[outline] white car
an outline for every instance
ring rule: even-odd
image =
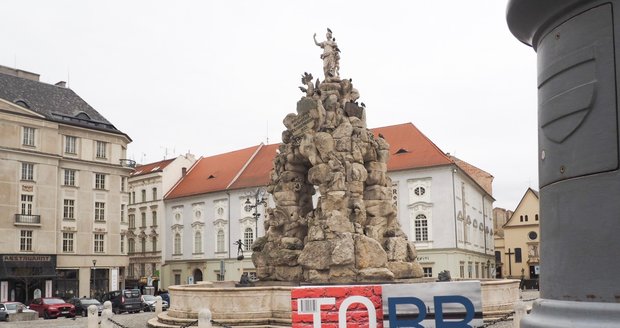
[[[36,312],[36,311],[28,309],[23,303],[17,302],[6,302],[4,303],[0,303],[0,320],[7,321],[10,315],[17,313],[19,308],[21,308],[21,312]]]
[[[141,296],[142,304],[142,310],[146,312],[155,311],[156,305],[156,296],[150,295],[143,295]],[[162,300],[162,310],[165,311],[168,309],[169,305],[165,300]]]

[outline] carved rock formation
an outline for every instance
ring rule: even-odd
[[[401,229],[392,200],[391,181],[387,174],[387,163],[389,155],[389,143],[381,137],[376,138],[366,126],[365,108],[357,105],[359,94],[348,78],[343,80],[330,76],[310,92],[309,87],[303,90],[306,94],[297,104],[296,113],[287,114],[283,122],[286,128],[282,135],[283,141],[275,158],[268,191],[273,197],[276,207],[268,209],[265,224],[266,236],[259,238],[253,246],[252,258],[257,271],[258,278],[262,280],[301,281],[318,283],[390,281],[394,279],[422,277],[422,269],[416,261],[416,249]],[[320,195],[315,207],[312,200],[317,189]]]

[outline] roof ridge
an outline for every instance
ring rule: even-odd
[[[250,157],[241,168],[235,176],[226,187],[225,189],[228,190],[235,182],[241,175],[256,156],[261,149],[263,148],[264,144],[261,142],[257,147],[256,145],[257,148]]]

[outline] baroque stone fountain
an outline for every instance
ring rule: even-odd
[[[322,48],[324,80],[313,82],[312,74],[304,73],[302,79],[304,96],[297,102],[296,113],[287,114],[283,122],[286,128],[282,135],[282,143],[276,156],[268,190],[275,202],[275,207],[268,209],[265,224],[266,236],[259,238],[253,246],[252,258],[260,280],[295,281],[314,283],[340,283],[386,281],[397,279],[422,277],[422,269],[416,261],[415,248],[401,229],[392,200],[391,180],[387,175],[387,163],[389,156],[389,143],[380,135],[376,139],[366,125],[365,105],[357,102],[360,96],[351,79],[342,79],[339,75],[340,51],[329,28],[324,42],[314,42]],[[317,204],[313,206],[313,196],[318,187],[319,194]]]
[[[387,174],[387,163],[389,156],[389,143],[380,135],[376,138],[366,126],[365,104],[357,102],[360,96],[351,79],[342,79],[339,75],[340,51],[329,29],[325,41],[314,43],[322,48],[324,79],[313,81],[312,74],[304,73],[302,79],[304,96],[297,102],[296,113],[287,114],[283,122],[286,129],[282,135],[282,143],[275,158],[268,191],[272,196],[276,206],[268,208],[265,223],[266,235],[254,242],[252,257],[260,281],[252,287],[235,287],[233,282],[200,282],[195,285],[169,286],[171,300],[168,312],[159,314],[148,322],[149,327],[172,327],[190,324],[198,318],[198,312],[208,307],[217,323],[239,327],[253,327],[260,326],[279,327],[291,325],[291,289],[302,284],[341,284],[370,282],[377,283],[402,282],[421,277],[423,272],[416,260],[415,248],[401,229],[392,200],[391,182]],[[504,313],[518,297],[517,281],[483,283],[483,311]],[[313,200],[317,189],[319,193],[314,205]]]

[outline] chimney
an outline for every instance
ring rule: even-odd
[[[182,177],[183,177],[185,176],[187,172],[187,168],[186,167],[182,167]]]
[[[64,81],[60,81],[55,84],[55,85],[63,88],[66,88],[66,82]]]

